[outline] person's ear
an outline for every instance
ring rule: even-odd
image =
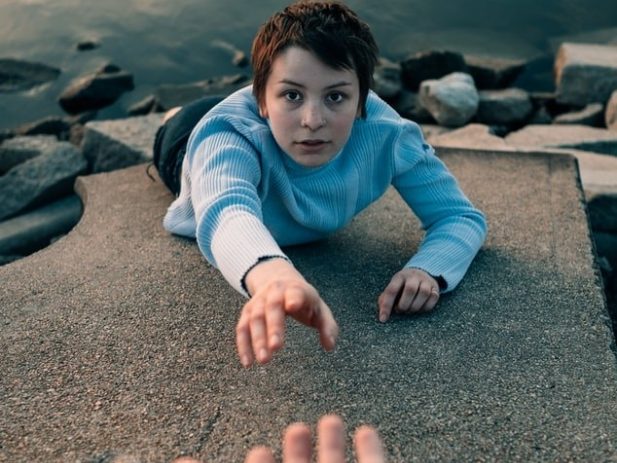
[[[259,108],[259,113],[262,118],[266,119],[268,118],[268,114],[267,109],[265,106],[266,105],[260,105]]]

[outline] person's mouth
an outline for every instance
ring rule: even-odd
[[[295,143],[304,149],[311,152],[318,151],[324,147],[329,144],[329,141],[320,139],[304,139]]]

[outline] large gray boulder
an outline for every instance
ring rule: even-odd
[[[606,127],[610,130],[617,131],[617,90],[614,90],[606,106],[605,115],[605,121]]]
[[[578,106],[584,106],[591,103],[606,103],[612,93],[617,87],[617,45],[604,45],[565,43],[560,47],[556,57],[555,70],[557,93],[557,100],[562,103]]]
[[[114,65],[109,64],[94,73],[80,77],[72,81],[62,93],[59,98],[59,102],[63,109],[69,113],[73,114],[86,111],[99,109],[110,105],[116,101],[124,92],[133,90],[134,86],[132,74],[121,70],[120,68]]]
[[[474,84],[473,78],[468,74],[457,72],[448,75],[438,80],[427,80],[421,83],[419,95],[420,102],[429,112],[440,125],[451,127],[459,127],[466,124],[475,114],[478,108],[479,100],[479,96]]]
[[[163,114],[155,113],[149,115],[117,120],[95,121],[88,122],[85,126],[85,131],[82,146],[82,150],[92,172],[101,172],[110,171],[153,160],[152,148],[156,132],[162,122]]]
[[[14,92],[27,90],[50,81],[57,79],[61,72],[59,69],[44,64],[9,58],[4,58],[0,60],[0,93],[5,92]]]
[[[40,135],[36,136],[20,136],[9,139],[3,142],[0,146],[0,175],[5,173],[17,165],[22,163],[39,155],[43,152],[51,149],[57,145],[58,141],[56,137],[48,135]]]
[[[0,178],[0,221],[13,217],[28,209],[57,200],[73,192],[73,185],[77,176],[86,172],[87,166],[86,160],[78,149],[73,145],[67,142],[59,142],[38,156],[27,161],[15,167]]]
[[[526,91],[516,88],[512,88],[504,90],[485,90],[479,92],[479,103],[476,118],[479,123],[490,125],[514,125],[522,123],[531,115],[533,108],[529,95]]]

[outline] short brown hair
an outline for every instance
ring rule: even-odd
[[[272,64],[279,53],[291,46],[297,46],[313,53],[327,65],[335,69],[352,69],[356,72],[359,82],[361,116],[366,117],[365,103],[373,80],[373,72],[377,60],[378,48],[368,25],[359,19],[357,15],[344,4],[337,2],[300,0],[288,6],[284,10],[274,14],[259,30],[252,44],[251,56],[253,71],[253,93],[261,108],[265,100],[265,91],[266,83],[271,71]]]

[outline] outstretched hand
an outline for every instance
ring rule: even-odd
[[[438,282],[431,276],[422,270],[414,268],[406,268],[396,273],[378,299],[379,315],[379,320],[383,322],[387,321],[393,311],[396,313],[414,313],[427,312],[432,310],[438,302],[440,295]]]
[[[330,309],[321,298],[315,288],[308,283],[290,263],[283,259],[273,259],[259,264],[250,271],[245,280],[250,291],[253,295],[243,308],[236,329],[236,338],[238,354],[243,366],[248,367],[255,361],[262,364],[269,362],[274,353],[282,348],[284,341],[286,316],[290,316],[299,322],[318,331],[321,344],[328,351],[334,348],[338,334],[338,327]]]

